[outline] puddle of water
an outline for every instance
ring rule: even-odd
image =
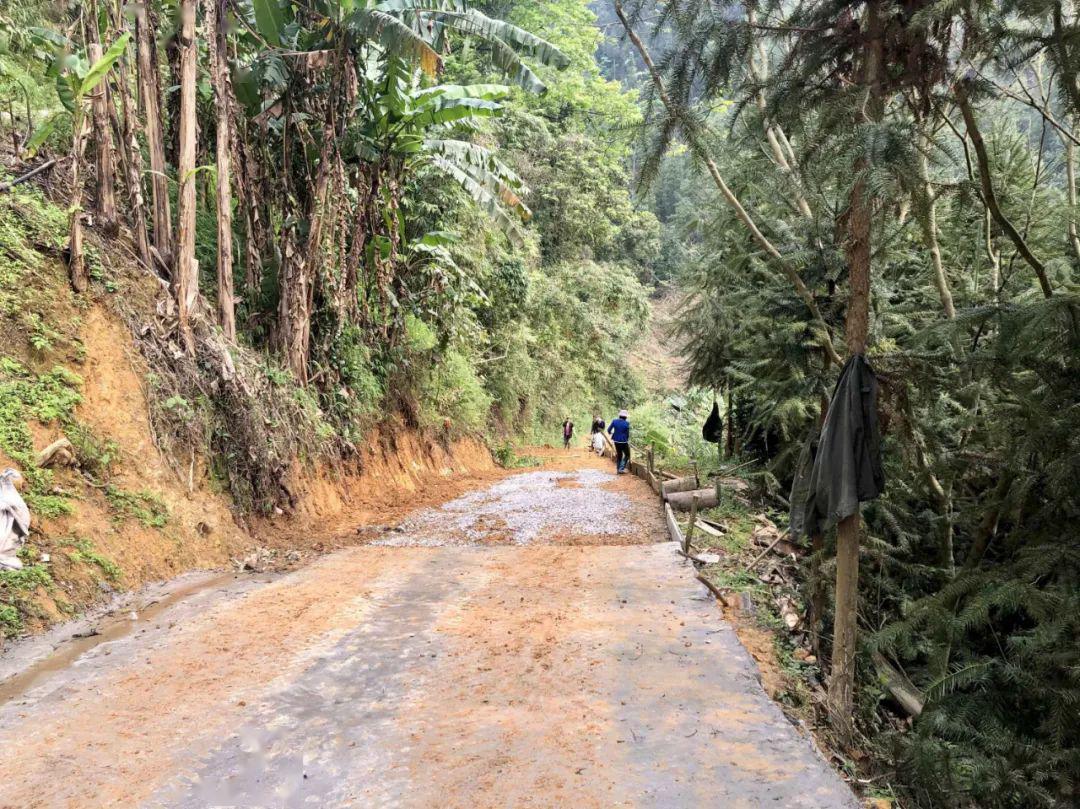
[[[79,632],[62,641],[53,651],[32,662],[24,669],[0,682],[0,706],[23,695],[51,675],[67,668],[85,653],[104,643],[119,639],[142,627],[173,605],[188,598],[236,579],[238,574],[231,572],[224,572],[183,582],[170,589],[149,593],[92,621],[85,622]],[[133,612],[138,616],[134,620],[129,616]]]

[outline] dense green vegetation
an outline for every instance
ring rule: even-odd
[[[79,7],[25,1],[0,18],[0,95],[4,96],[3,142],[13,144],[11,174],[70,151],[78,193],[66,229],[55,222],[52,237],[65,247],[75,290],[95,281],[112,292],[118,282],[94,274],[94,239],[82,246],[87,214],[104,235],[121,231],[145,268],[168,282],[174,296],[174,335],[145,335],[139,344],[150,364],[156,434],[174,452],[210,445],[214,473],[226,480],[239,506],[266,509],[289,502],[282,476],[293,459],[329,454],[347,459],[381,421],[456,436],[547,440],[563,417],[636,401],[643,389],[625,359],[648,315],[647,286],[658,257],[658,224],[630,193],[631,143],[640,114],[634,94],[601,77],[593,55],[600,37],[585,2],[479,4],[339,2],[302,3],[250,0],[238,4],[184,1],[121,7],[106,2]],[[103,119],[94,104],[107,96],[109,111]],[[44,321],[36,331],[25,339],[47,339]],[[145,312],[128,313],[136,329]]]
[[[81,382],[63,364],[81,351],[71,313],[49,303],[56,258],[64,258],[79,311],[87,292],[118,291],[123,274],[104,272],[99,245],[116,244],[168,290],[152,330],[145,301],[117,295],[149,366],[155,435],[166,449],[205,452],[240,509],[289,507],[288,473],[297,460],[352,459],[377,424],[421,430],[444,441],[468,434],[487,438],[507,465],[517,462],[510,440],[551,440],[561,419],[633,404],[637,441],[704,463],[718,452],[698,437],[715,392],[726,408],[724,451],[756,460],[761,492],[783,505],[805,442],[823,420],[842,362],[865,354],[878,374],[887,492],[809,544],[802,585],[839,744],[874,752],[867,773],[882,792],[915,807],[1075,806],[1080,775],[1080,450],[1080,244],[1075,181],[1080,106],[1080,15],[1066,2],[648,2],[396,0],[153,0],[145,5],[22,0],[0,10],[0,142],[8,180],[57,157],[56,167],[0,198],[0,449],[27,470],[34,511],[59,513],[70,505],[35,464],[27,419],[60,420],[88,457],[107,468],[111,451],[73,419]],[[676,285],[684,296],[677,329],[688,364],[688,391],[652,402],[630,360],[648,319],[655,286]],[[160,526],[169,517],[150,492],[107,492],[115,516]],[[114,575],[89,546],[73,545],[72,556]],[[33,582],[12,576],[2,587],[24,595]],[[19,621],[5,604],[0,624]]]
[[[864,352],[878,373],[888,490],[852,523],[815,539],[804,582],[807,605],[825,607],[835,582],[857,583],[856,600],[807,617],[822,633],[834,725],[850,744],[876,750],[875,783],[910,806],[1075,806],[1080,768],[1080,623],[1079,488],[1080,343],[1075,158],[1080,21],[1070,3],[708,3],[680,2],[622,5],[628,28],[662,34],[649,54],[656,69],[639,73],[650,107],[643,177],[665,196],[672,174],[696,178],[664,218],[684,233],[682,283],[688,295],[680,323],[693,383],[727,392],[742,445],[767,465],[761,479],[778,495],[786,495],[802,445],[823,416],[842,358]],[[896,694],[897,672],[903,672],[920,705],[913,716]],[[848,659],[830,639],[857,621],[858,639]],[[854,698],[836,685],[854,677]]]

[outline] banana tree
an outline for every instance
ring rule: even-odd
[[[278,261],[278,335],[289,365],[300,380],[306,377],[311,315],[322,300],[332,300],[338,310],[356,312],[361,273],[367,290],[377,294],[380,327],[387,337],[401,319],[393,315],[403,282],[398,273],[405,230],[401,196],[404,181],[426,165],[441,171],[463,186],[504,228],[512,239],[520,239],[519,222],[528,218],[519,179],[484,148],[452,136],[452,130],[498,114],[509,88],[501,85],[423,87],[438,75],[444,50],[454,34],[479,39],[490,52],[492,60],[520,86],[538,93],[546,88],[524,60],[528,58],[563,68],[567,57],[545,41],[511,25],[490,18],[462,2],[446,0],[237,0],[243,46],[235,65],[234,86],[251,122],[261,132],[259,147],[276,172],[272,180],[280,202],[277,233],[262,241],[276,242]],[[331,233],[344,243],[343,271],[322,255]]]
[[[381,323],[389,324],[403,297],[409,295],[410,268],[444,260],[444,252],[426,250],[423,238],[415,247],[407,242],[403,193],[407,179],[427,170],[441,173],[462,187],[499,225],[511,242],[519,245],[524,241],[520,226],[532,216],[522,197],[526,193],[522,180],[489,149],[454,135],[470,132],[481,120],[499,115],[503,109],[499,101],[512,92],[508,86],[493,84],[420,86],[419,71],[410,71],[402,60],[390,60],[369,85],[376,90],[365,99],[363,113],[354,116],[346,159],[366,169],[370,181],[367,199],[370,236],[365,246],[365,266],[371,271],[367,278],[379,297]],[[379,218],[374,209],[391,212],[391,216]]]
[[[71,174],[72,194],[69,210],[69,232],[68,263],[70,284],[76,292],[84,292],[88,285],[89,278],[83,253],[82,215],[83,183],[82,171],[90,125],[89,105],[92,94],[124,53],[131,36],[126,33],[118,37],[107,50],[100,54],[100,45],[90,45],[86,51],[76,50],[70,40],[55,32],[36,27],[29,32],[40,44],[55,49],[48,73],[55,78],[55,88],[62,108],[49,118],[35,131],[26,144],[27,151],[33,153],[43,144],[62,122],[70,118],[73,133]],[[108,133],[99,133],[99,137],[108,137]]]

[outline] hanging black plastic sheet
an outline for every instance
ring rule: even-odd
[[[719,443],[723,435],[723,424],[719,409],[718,402],[714,401],[714,405],[710,414],[706,420],[702,428],[702,436],[705,441],[712,443]]]

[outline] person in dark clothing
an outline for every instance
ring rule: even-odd
[[[574,427],[573,421],[566,417],[563,424],[563,440],[565,449],[569,449],[573,435]]]
[[[616,465],[618,474],[624,474],[630,461],[630,424],[628,420],[628,414],[626,410],[621,410],[618,417],[612,420],[606,431],[611,435],[616,449]]]
[[[603,432],[606,426],[604,420],[598,416],[594,416],[591,431],[592,434],[599,433]]]

